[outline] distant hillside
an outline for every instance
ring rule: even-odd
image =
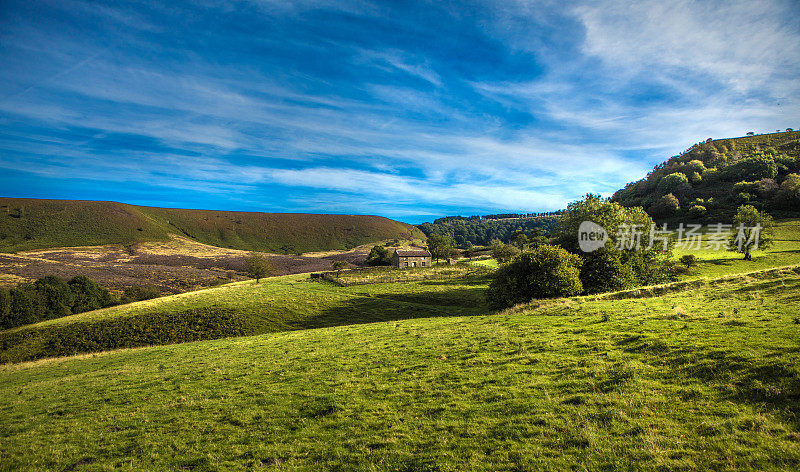
[[[0,198],[0,252],[12,252],[39,248],[112,244],[130,244],[146,241],[167,240],[170,233],[182,235],[203,243],[221,247],[279,253],[292,253],[344,249],[385,239],[423,237],[422,233],[413,226],[378,216],[269,213],[175,209],[145,207],[113,202]]]
[[[656,219],[666,220],[676,218],[704,221],[729,218],[740,204],[750,204],[779,216],[796,216],[800,210],[800,130],[776,133],[705,141],[655,167],[645,178],[629,184],[614,194],[613,199],[626,206],[642,206]]]

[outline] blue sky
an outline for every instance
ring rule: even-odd
[[[3,0],[0,6],[0,186],[1,196],[113,200],[144,205],[237,210],[377,214],[415,223],[445,215],[554,210],[588,192],[607,194],[642,176],[654,165],[707,137],[728,137],[800,126],[800,10],[796,1],[576,1],[429,2],[295,1],[102,2]]]

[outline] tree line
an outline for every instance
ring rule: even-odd
[[[119,299],[87,276],[79,275],[65,281],[58,277],[50,275],[41,278],[32,283],[24,283],[10,289],[0,288],[0,329],[8,329],[24,325],[130,302],[159,297],[161,292],[155,287],[143,286],[134,286],[127,288]]]

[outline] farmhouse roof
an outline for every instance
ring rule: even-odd
[[[432,257],[429,251],[425,249],[399,249],[395,251],[397,255],[403,257]]]

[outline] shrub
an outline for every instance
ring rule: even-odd
[[[156,298],[162,295],[158,287],[135,285],[125,289],[121,301],[124,303],[128,303]]]
[[[695,255],[687,254],[688,255],[684,255],[680,258],[680,262],[685,265],[687,269],[692,267],[696,265],[697,263],[697,258]]]
[[[366,260],[366,264],[370,266],[388,266],[392,264],[392,259],[390,254],[388,250],[383,245],[377,245],[373,246]]]
[[[488,301],[497,306],[511,306],[515,304],[528,302],[537,298],[546,298],[570,296],[581,293],[583,289],[580,278],[580,269],[582,262],[580,257],[561,248],[549,245],[543,245],[530,252],[522,253],[511,262],[498,269],[487,293]]]
[[[580,272],[581,281],[585,292],[589,294],[621,290],[632,287],[636,278],[630,266],[625,263],[625,256],[620,250],[606,247],[583,255],[584,262]]]

